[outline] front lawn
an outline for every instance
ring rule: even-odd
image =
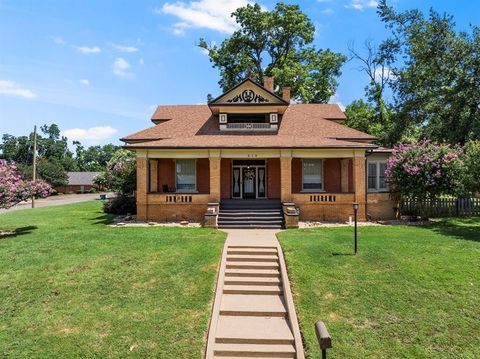
[[[318,319],[325,322],[332,338],[334,349],[328,354],[331,358],[480,358],[480,219],[444,220],[428,227],[387,226],[359,228],[359,256],[353,256],[353,231],[351,227],[290,230],[278,235],[285,254],[297,308],[309,358],[321,358],[313,325]]]
[[[17,358],[155,357],[160,358],[199,358],[202,354],[210,313],[217,268],[225,235],[215,230],[176,228],[111,228],[104,225],[110,218],[100,212],[101,205],[97,201],[78,204],[18,211],[0,214],[0,229],[16,229],[18,234],[10,237],[0,237],[0,357]]]

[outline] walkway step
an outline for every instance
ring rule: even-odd
[[[281,281],[280,278],[276,277],[277,278],[271,277],[272,278],[266,277],[235,277],[231,276],[226,278],[225,279],[224,284],[227,285],[263,285],[268,286],[281,285]]]
[[[225,272],[225,276],[228,277],[266,277],[279,278],[281,273],[277,270],[273,269],[253,269],[244,268],[240,269],[227,269]]]
[[[219,223],[218,228],[231,229],[280,229],[283,227],[280,225],[276,225],[264,224],[260,225],[252,224],[232,224],[224,225]]]
[[[226,264],[226,268],[229,269],[278,269],[280,265],[276,262],[258,262],[252,261],[254,262],[227,262]]]
[[[271,295],[248,295],[248,296],[229,294],[223,295],[220,311],[220,315],[243,316],[255,316],[278,317],[285,317],[287,314],[286,308],[283,300],[283,296],[279,295],[275,296]]]
[[[224,285],[223,294],[248,294],[252,295],[257,294],[263,294],[278,295],[283,294],[283,290],[281,286],[277,285]]]
[[[278,257],[275,253],[275,255],[258,255],[242,254],[239,254],[235,255],[228,255],[227,258],[227,262],[231,262],[235,261],[236,262],[240,261],[245,262],[258,262],[256,261],[263,262],[278,262]]]
[[[217,325],[217,335],[215,341],[217,343],[237,343],[266,344],[294,344],[294,338],[288,322],[285,318],[275,317],[266,317],[220,316]]]
[[[253,249],[239,248],[240,249],[234,248],[228,248],[227,250],[227,254],[232,255],[242,254],[243,255],[247,254],[250,255],[277,255],[278,253],[276,249],[272,249],[258,248]]]
[[[243,357],[247,356],[256,357],[264,357],[266,356],[276,358],[294,358],[295,352],[295,347],[291,344],[277,344],[273,345],[263,344],[228,344],[216,343],[214,351],[215,356],[221,355],[229,357]]]

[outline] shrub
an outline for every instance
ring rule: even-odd
[[[17,168],[16,164],[10,164],[4,160],[0,160],[0,208],[9,208],[20,202],[28,199],[32,197],[39,198],[43,198],[48,196],[52,190],[49,184],[40,180],[33,181],[25,180]]]
[[[458,147],[453,147],[449,145],[437,145],[428,140],[404,144],[400,144],[394,147],[392,154],[387,163],[386,175],[394,190],[403,196],[417,198],[417,199],[432,198],[447,194],[455,194],[461,189],[461,181],[462,163],[460,158],[462,154],[462,149]]]
[[[104,201],[103,209],[105,213],[118,214],[136,214],[136,201],[133,196],[119,195],[118,196],[105,202]]]
[[[115,153],[108,163],[106,171],[97,176],[94,181],[98,187],[104,187],[124,195],[128,195],[133,194],[136,186],[136,161],[135,154],[130,151],[123,149],[119,149]]]

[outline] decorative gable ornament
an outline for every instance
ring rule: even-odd
[[[228,103],[265,103],[270,102],[269,100],[264,97],[260,95],[255,93],[255,91],[251,89],[246,89],[239,94],[238,94],[232,98],[227,100]]]

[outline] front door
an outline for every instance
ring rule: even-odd
[[[254,167],[251,168],[245,167],[242,169],[243,187],[243,198],[256,198],[256,168]]]

